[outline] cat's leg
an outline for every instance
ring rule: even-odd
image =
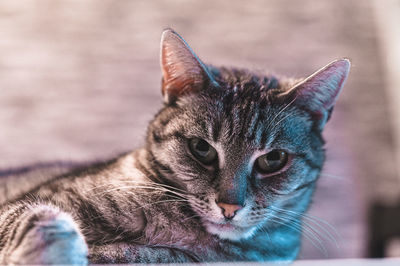
[[[97,264],[120,263],[124,264],[131,263],[172,263],[195,262],[201,261],[200,259],[190,253],[176,248],[155,246],[155,247],[137,245],[120,243],[89,247],[89,259],[90,263]]]
[[[87,264],[87,246],[84,239],[77,226],[70,215],[52,206],[40,204],[27,204],[19,203],[0,211],[0,264],[83,264]]]

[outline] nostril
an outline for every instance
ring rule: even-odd
[[[219,202],[216,204],[220,207],[225,218],[231,219],[236,215],[237,211],[244,207],[243,206],[232,204],[225,203],[221,202]]]

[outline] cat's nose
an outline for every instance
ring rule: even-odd
[[[223,203],[224,202],[219,202],[216,204],[220,207],[225,218],[230,219],[231,219],[235,216],[237,211],[241,209],[243,206],[231,204]]]

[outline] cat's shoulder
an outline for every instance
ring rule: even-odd
[[[143,172],[136,168],[136,157],[140,156],[140,150],[132,153],[124,153],[107,160],[87,162],[71,162],[65,161],[43,162],[20,166],[0,169],[0,205],[17,198],[22,195],[31,191],[38,187],[48,183],[54,183],[53,181],[59,180],[63,182],[69,182],[68,180],[90,176],[101,179],[106,177],[116,180],[129,178],[133,178],[138,180],[145,179]]]

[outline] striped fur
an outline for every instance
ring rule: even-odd
[[[299,249],[303,214],[308,208],[324,159],[322,128],[330,114],[335,99],[324,97],[313,82],[313,78],[307,80],[309,85],[289,79],[281,79],[234,68],[219,68],[204,65],[180,37],[170,30],[163,36],[163,42],[174,57],[163,61],[179,66],[179,55],[184,56],[184,67],[194,63],[192,76],[182,77],[182,70],[178,75],[167,69],[168,78],[163,81],[165,104],[149,124],[146,142],[143,148],[120,156],[110,161],[82,168],[48,179],[38,186],[24,192],[10,193],[0,210],[0,263],[31,263],[68,264],[103,263],[218,261],[290,261],[296,258]],[[274,149],[284,149],[290,156],[285,169],[271,176],[261,178],[255,170],[255,159]],[[211,167],[205,167],[189,153],[188,140],[199,137],[214,147],[218,154],[218,162]],[[243,206],[228,223],[215,201],[229,190],[243,196]],[[328,70],[336,77],[318,71],[316,76],[340,90],[348,71],[347,61],[335,61]],[[305,96],[310,102],[310,92],[319,97],[310,110],[304,103]],[[176,55],[174,42],[179,42],[178,49],[189,49]],[[184,91],[179,91],[180,78],[184,78]],[[191,80],[196,81],[196,89],[191,91]],[[322,89],[326,84],[318,83]]]

